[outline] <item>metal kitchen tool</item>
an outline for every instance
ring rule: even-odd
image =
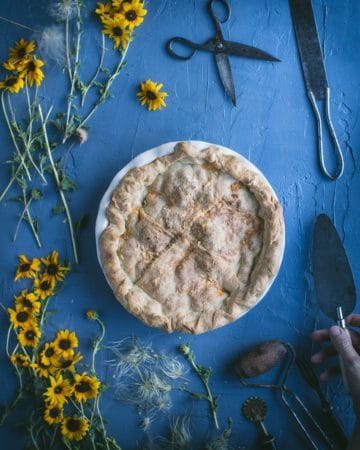
[[[295,359],[295,351],[289,343],[282,343],[287,350],[287,353],[278,353],[279,357],[277,361],[273,360],[272,366],[267,366],[266,371],[271,370],[275,365],[281,361],[284,361],[282,371],[279,375],[279,379],[277,384],[271,384],[251,383],[247,382],[244,378],[240,377],[240,381],[243,386],[253,388],[265,388],[279,391],[283,403],[296,422],[306,438],[311,447],[316,450],[318,449],[318,447],[311,436],[309,432],[301,420],[298,414],[292,406],[292,401],[298,410],[302,412],[312,426],[327,444],[330,449],[334,449],[334,446],[308,409],[296,393],[289,389],[286,385],[290,371],[294,365]],[[262,346],[264,349],[264,343],[263,343],[256,346],[245,354],[244,357],[247,358],[249,353],[257,354],[257,347]],[[275,343],[277,341],[270,341]]]
[[[316,294],[319,306],[323,313],[335,321],[337,325],[346,330],[345,317],[351,314],[355,307],[356,301],[356,290],[351,268],[342,243],[336,229],[328,216],[324,214],[320,214],[316,219],[314,231],[312,258],[312,265]],[[346,379],[342,361],[340,357],[340,364],[345,386],[348,390],[348,384]]]
[[[318,378],[314,370],[312,365],[306,358],[296,356],[296,363],[304,379],[307,383],[316,393],[320,401],[321,408],[328,422],[329,427],[333,433],[333,434],[340,449],[345,450],[347,447],[348,442],[348,438],[344,429],[340,421],[336,415],[330,403],[326,398],[322,391],[320,383]]]
[[[260,59],[270,61],[279,61],[277,58],[257,48],[239,43],[225,40],[221,28],[221,24],[225,23],[230,18],[230,8],[226,0],[208,0],[208,11],[215,27],[215,33],[214,37],[210,39],[203,44],[198,44],[181,37],[175,37],[169,40],[166,45],[166,49],[171,56],[183,60],[188,60],[193,57],[198,50],[210,51],[214,54],[218,71],[222,84],[227,95],[236,107],[236,100],[234,84],[229,59],[229,55],[233,55],[242,57]],[[215,2],[221,4],[225,11],[225,17],[221,19],[214,9]],[[190,48],[191,52],[185,56],[175,50],[174,45],[186,47]]]
[[[289,0],[294,27],[307,91],[315,116],[317,124],[318,150],[318,154],[321,171],[324,175],[333,180],[337,179],[342,175],[344,168],[344,161],[343,156],[330,116],[330,90],[327,79],[315,21],[312,7],[311,0]],[[326,166],[324,158],[323,131],[323,124],[317,101],[325,102],[325,119],[336,155],[337,161],[337,167],[334,174],[330,174]]]
[[[277,448],[274,437],[268,433],[263,421],[266,416],[267,412],[267,406],[264,400],[256,396],[252,396],[243,403],[242,407],[242,411],[245,417],[249,420],[257,423],[259,427],[261,434],[261,448],[271,450],[277,450]]]

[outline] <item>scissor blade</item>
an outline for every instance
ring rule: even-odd
[[[232,102],[235,107],[236,105],[236,100],[234,84],[232,74],[230,63],[227,54],[223,53],[216,53],[215,56],[217,66],[220,78],[226,93]]]
[[[244,44],[239,43],[230,41],[225,41],[226,54],[229,54],[242,57],[258,59],[276,62],[280,62],[281,60],[255,47]]]

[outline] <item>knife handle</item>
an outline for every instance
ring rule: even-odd
[[[348,379],[346,373],[345,366],[342,357],[339,355],[340,366],[341,370],[342,377],[345,389],[347,393],[350,393]],[[338,320],[337,323],[347,334],[350,339],[351,339],[350,334],[345,324],[345,321],[343,320]]]

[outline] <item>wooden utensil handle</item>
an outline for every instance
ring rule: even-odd
[[[346,373],[345,366],[342,358],[339,354],[339,357],[341,372],[344,385],[346,392],[348,393],[350,392],[349,388],[349,384],[348,379]],[[339,323],[339,325],[347,334],[350,339],[351,339],[350,334],[344,323]]]

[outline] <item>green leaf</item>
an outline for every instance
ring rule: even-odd
[[[77,222],[76,220],[75,226],[77,230],[81,230],[87,228],[87,227],[89,223],[89,219],[90,219],[88,214],[83,214]]]
[[[75,191],[78,189],[77,185],[69,176],[65,175],[63,175],[60,181],[60,186],[63,191]]]
[[[58,203],[56,206],[51,209],[51,211],[53,215],[57,215],[61,214],[65,212],[65,209],[62,203]]]
[[[43,196],[42,192],[38,189],[34,188],[30,191],[30,195],[33,200],[40,200]]]

